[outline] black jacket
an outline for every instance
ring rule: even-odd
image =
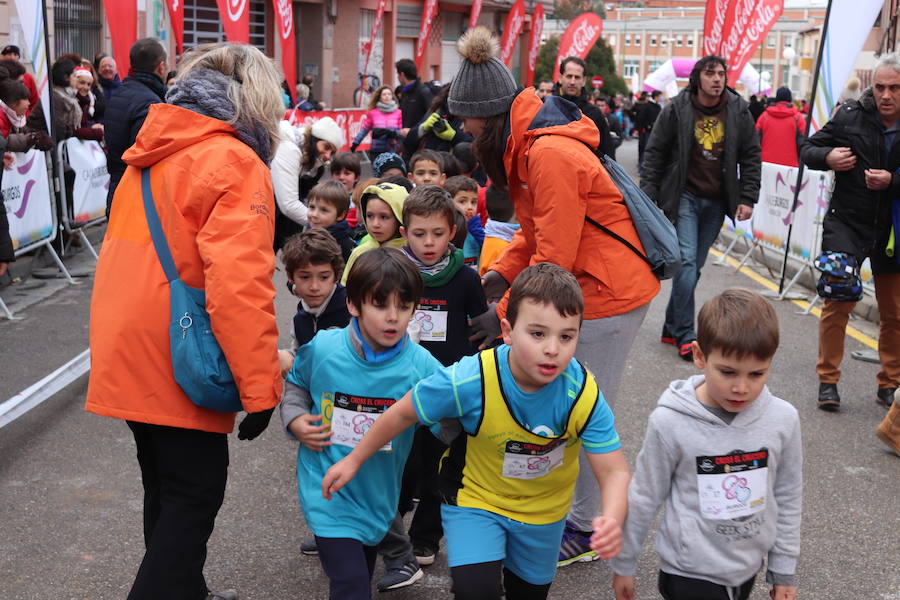
[[[311,341],[318,331],[329,329],[346,327],[349,323],[351,318],[346,304],[346,289],[338,283],[335,291],[323,312],[317,317],[310,314],[302,308],[302,303],[298,303],[298,311],[293,320],[295,337],[299,347]]]
[[[345,263],[356,246],[353,235],[354,233],[347,221],[344,219],[335,223],[327,228],[327,232],[332,236],[341,248],[343,258]]]
[[[654,125],[645,151],[644,172],[639,186],[665,213],[672,222],[676,223],[680,199],[685,189],[694,140],[694,110],[689,91],[688,87],[673,98],[662,110]],[[757,203],[760,187],[761,153],[753,119],[748,110],[748,103],[732,90],[726,87],[727,101],[727,111],[725,129],[725,145],[722,163],[723,189],[729,217],[734,215],[739,204],[753,206]]]
[[[422,120],[428,111],[433,100],[433,94],[429,88],[418,78],[417,78],[409,91],[403,92],[403,86],[398,86],[396,94],[399,98],[399,105],[402,115],[402,128],[412,128],[417,126]]]
[[[632,109],[634,127],[640,132],[651,132],[655,122],[662,110],[659,104],[653,101],[649,101],[645,103],[635,103]]]
[[[108,170],[111,177],[107,199],[108,210],[118,183],[127,167],[122,160],[123,153],[133,145],[147,115],[151,104],[162,102],[163,98],[146,84],[132,77],[127,77],[107,103],[104,121],[105,139],[108,149]]]
[[[800,149],[800,159],[809,169],[828,170],[826,155],[835,147],[850,147],[857,159],[856,167],[848,171],[835,172],[835,185],[824,221],[822,247],[823,251],[847,252],[861,261],[870,256],[874,273],[900,273],[900,265],[884,253],[891,226],[891,199],[900,195],[900,176],[896,172],[900,164],[900,133],[895,138],[889,152],[885,149],[884,130],[871,90],[867,89],[859,99],[846,101],[830,121],[820,130],[803,142]],[[893,173],[890,187],[883,191],[868,190],[865,183],[865,169],[884,169]]]
[[[403,149],[404,159],[408,162],[412,155],[422,149],[450,152],[456,144],[463,142],[472,142],[474,138],[463,131],[463,120],[451,118],[446,112],[442,115],[450,126],[455,130],[455,134],[450,141],[439,138],[432,129],[420,137],[419,126],[432,114],[426,111],[426,115],[415,126],[411,127],[407,136],[403,141]]]
[[[477,353],[477,345],[469,341],[469,318],[477,316],[486,312],[487,306],[481,280],[476,271],[468,266],[462,265],[450,280],[445,285],[434,287],[425,287],[417,307],[417,316],[438,321],[446,325],[446,339],[442,341],[427,341],[423,338],[421,345],[425,348],[444,366],[449,366],[464,357]]]
[[[610,133],[610,127],[606,117],[600,109],[588,101],[586,94],[578,96],[573,96],[560,94],[560,97],[574,103],[589,118],[594,122],[600,133],[600,141],[598,149],[600,153],[607,155],[615,160],[615,152],[618,145]]]

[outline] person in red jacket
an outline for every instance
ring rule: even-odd
[[[780,87],[776,93],[775,102],[767,108],[757,121],[756,128],[760,138],[762,157],[763,162],[796,167],[798,163],[798,151],[799,145],[805,135],[806,127],[805,117],[791,104],[792,98],[790,89],[786,87]]]

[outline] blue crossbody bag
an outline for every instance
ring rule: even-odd
[[[170,315],[169,334],[172,363],[176,381],[193,403],[204,408],[225,412],[237,412],[243,410],[234,379],[223,352],[211,329],[210,317],[205,307],[205,291],[187,286],[180,278],[158,216],[153,199],[149,169],[142,169],[141,176],[143,204],[153,244],[170,287]]]

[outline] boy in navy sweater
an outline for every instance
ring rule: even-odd
[[[309,224],[309,229],[320,228],[326,230],[340,246],[342,258],[346,262],[356,245],[353,236],[353,230],[346,219],[350,203],[350,199],[343,185],[337,181],[332,180],[316,184],[309,193],[307,198],[308,206],[307,216]]]
[[[487,311],[487,305],[480,279],[474,270],[465,268],[462,251],[453,247],[449,242],[456,233],[455,216],[456,211],[450,193],[436,185],[420,185],[413,190],[404,203],[401,233],[408,243],[401,250],[419,269],[426,286],[412,318],[420,327],[420,344],[446,367],[466,356],[475,354],[478,348],[469,341],[468,320]],[[441,525],[437,466],[446,446],[425,427],[420,427],[416,433],[413,448],[404,473],[404,490],[401,494],[400,509],[408,507],[412,492],[418,483],[420,500],[409,530],[414,555],[421,565],[433,564],[443,532]]]

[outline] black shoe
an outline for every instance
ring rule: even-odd
[[[239,598],[238,593],[232,589],[215,592],[209,592],[207,596],[206,600],[238,600]]]
[[[877,392],[876,398],[876,402],[880,405],[884,407],[889,409],[893,405],[895,393],[898,388],[879,388]]]
[[[378,592],[382,592],[397,589],[411,585],[421,579],[424,575],[417,561],[413,561],[409,563],[392,566],[386,566],[385,572],[377,585]]]
[[[317,544],[315,537],[310,537],[302,540],[300,548],[303,555],[318,555],[318,551]]]
[[[435,562],[436,552],[424,546],[413,546],[413,553],[417,561],[420,566],[430,566]]]
[[[819,388],[817,405],[819,409],[831,412],[837,412],[840,407],[840,397],[837,389],[837,385],[833,383],[820,383]]]

